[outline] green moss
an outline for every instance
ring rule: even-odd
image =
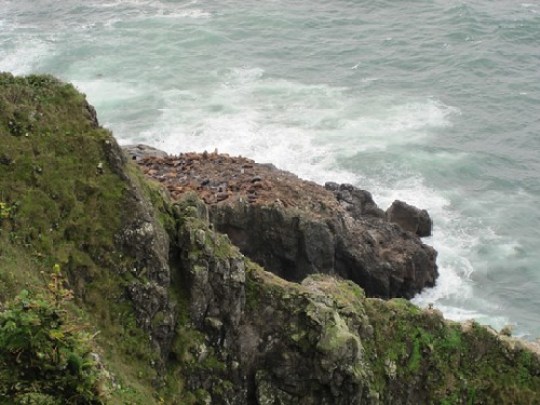
[[[256,311],[258,307],[260,295],[260,284],[251,276],[257,271],[262,269],[254,263],[250,261],[246,261],[246,281],[245,285],[246,307],[247,311]]]
[[[395,390],[400,385],[404,391],[422,380],[422,390],[429,394],[429,398],[450,404],[459,403],[484,403],[497,400],[501,403],[532,403],[540,398],[539,360],[532,353],[523,351],[526,355],[518,354],[496,336],[481,326],[474,324],[464,333],[459,324],[444,321],[436,312],[423,311],[408,304],[393,300],[389,302],[367,299],[366,308],[370,321],[374,328],[374,339],[364,341],[370,356],[375,374],[375,381],[380,393]],[[390,385],[385,367],[385,361],[395,361],[397,375]]]
[[[130,212],[126,197],[127,183],[108,162],[114,142],[109,132],[95,125],[92,112],[82,95],[71,86],[48,76],[16,77],[3,73],[0,78],[0,200],[2,207],[0,226],[0,300],[6,300],[22,287],[37,291],[43,288],[44,280],[40,273],[58,262],[66,272],[70,282],[91,320],[99,329],[98,341],[104,350],[104,354],[118,380],[125,379],[126,385],[113,395],[119,398],[128,393],[131,385],[141,398],[147,398],[149,403],[153,402],[151,383],[156,374],[150,362],[155,358],[154,350],[150,345],[147,337],[135,324],[131,306],[124,296],[124,285],[130,280],[121,274],[123,268],[129,268],[133,259],[122,256],[115,245],[116,235],[120,232],[124,218]],[[135,378],[142,369],[143,378]]]
[[[324,327],[322,336],[317,346],[319,349],[329,353],[335,353],[343,348],[353,344],[356,349],[354,350],[358,351],[360,347],[359,338],[352,333],[342,317],[340,317],[338,313],[335,312],[331,314],[331,318],[326,323]]]

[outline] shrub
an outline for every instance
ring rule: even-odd
[[[67,304],[72,298],[72,292],[64,286],[65,280],[61,274],[59,266],[55,266],[48,288],[49,292],[45,294],[35,294],[25,289],[0,312],[0,403],[39,404],[102,404],[102,393],[100,387],[103,373],[96,361],[92,358],[91,343],[92,337],[83,331],[82,326],[68,316]]]

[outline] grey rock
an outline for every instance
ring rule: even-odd
[[[339,184],[332,182],[328,182],[324,184],[326,189],[333,192],[336,198],[340,203],[341,205],[352,217],[357,219],[362,217],[369,216],[379,218],[384,218],[384,211],[381,210],[374,201],[371,194],[367,191],[357,188],[350,184]]]
[[[166,360],[175,331],[176,311],[174,300],[170,297],[169,290],[171,282],[171,270],[169,262],[170,243],[168,234],[160,223],[156,216],[156,212],[151,202],[136,179],[130,177],[126,169],[126,156],[113,138],[105,141],[103,145],[110,169],[126,182],[124,209],[130,213],[123,216],[121,230],[115,237],[115,244],[125,257],[130,257],[129,268],[118,269],[120,273],[131,272],[134,279],[127,288],[127,295],[132,302],[138,325],[146,332],[157,349],[163,362],[157,365],[158,369],[163,368]]]
[[[431,236],[432,230],[432,221],[427,211],[422,209],[419,209],[402,201],[396,200],[392,204],[386,211],[386,216],[387,220],[397,224],[405,230],[413,233],[421,237]]]
[[[150,146],[142,144],[135,145],[126,145],[122,147],[125,153],[130,159],[135,160],[139,160],[145,158],[152,157],[163,158],[169,156],[166,152]]]
[[[436,253],[434,249],[422,243],[416,235],[405,232],[399,227],[382,219],[371,217],[360,217],[356,219],[344,213],[331,217],[322,217],[298,210],[285,208],[277,204],[265,205],[238,203],[210,207],[210,219],[216,230],[227,234],[232,242],[247,256],[279,276],[291,281],[302,281],[306,276],[316,273],[335,274],[358,283],[371,296],[387,298],[394,297],[411,297],[426,287],[434,285],[437,276]]]
[[[98,128],[99,126],[99,122],[97,116],[96,109],[85,100],[84,103],[83,112],[86,116],[90,123],[93,128]]]

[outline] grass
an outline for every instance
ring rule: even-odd
[[[72,86],[49,76],[14,77],[6,73],[0,73],[0,234],[0,303],[11,298],[22,288],[38,291],[43,288],[44,279],[40,274],[56,264],[61,265],[68,277],[70,285],[89,318],[102,333],[97,337],[116,379],[126,381],[125,386],[113,394],[113,399],[136,391],[144,404],[154,402],[152,383],[155,373],[150,364],[155,353],[147,338],[135,323],[131,306],[124,296],[124,285],[130,280],[123,276],[123,269],[130,268],[132,259],[123,255],[116,246],[115,240],[130,209],[126,204],[127,183],[109,162],[113,140],[110,132],[97,126],[91,109],[86,102],[85,97]]]

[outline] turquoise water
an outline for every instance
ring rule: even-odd
[[[397,197],[429,210],[435,222],[434,236],[425,240],[439,251],[440,277],[435,287],[414,298],[419,305],[433,304],[454,320],[474,318],[498,328],[511,323],[517,335],[533,338],[540,336],[540,164],[540,2],[522,3],[508,0],[444,1],[440,0],[374,1],[235,0],[213,1],[104,0],[98,1],[0,0],[0,69],[20,74],[46,71],[76,84],[97,108],[101,123],[112,129],[122,143],[144,142],[171,152],[213,150],[252,157],[261,162],[270,162],[312,180],[349,182],[371,191],[384,209]]]

